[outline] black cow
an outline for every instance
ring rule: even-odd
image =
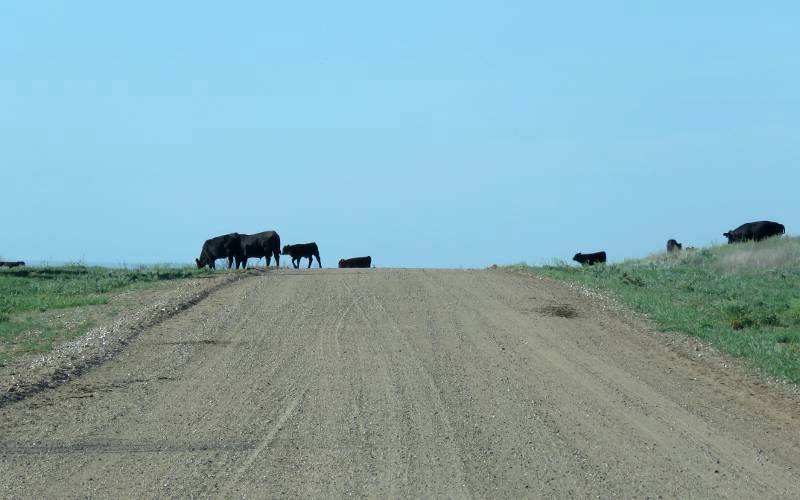
[[[3,261],[1,262],[0,263],[0,267],[5,267],[12,268],[21,266],[25,266],[25,262],[23,261]]]
[[[316,257],[319,267],[322,268],[317,244],[314,242],[309,243],[289,245],[284,246],[281,253],[284,255],[291,255],[292,259],[292,264],[295,269],[299,268],[300,258],[308,258],[308,268],[310,268],[312,264],[312,256]]]
[[[243,259],[241,248],[241,235],[237,233],[230,233],[225,235],[215,237],[205,241],[201,250],[201,255],[196,261],[197,267],[201,268],[207,265],[212,269],[215,269],[215,260],[225,258],[228,260],[228,268],[230,269],[235,259],[237,270]]]
[[[587,254],[581,253],[576,253],[573,260],[582,264],[592,265],[596,263],[606,263],[606,251],[601,251],[599,252],[591,253]]]
[[[722,234],[728,239],[728,243],[743,242],[751,240],[759,241],[769,237],[785,234],[785,227],[781,224],[769,221],[758,221],[743,224],[737,228]]]
[[[682,248],[682,244],[678,242],[674,239],[669,239],[666,244],[667,252],[670,253],[681,250]]]
[[[242,234],[240,238],[240,245],[243,264],[243,268],[246,268],[248,258],[266,258],[266,267],[269,267],[273,255],[276,262],[276,267],[279,267],[280,251],[280,238],[277,232],[273,231],[266,231],[250,235]]]
[[[365,256],[363,257],[358,257],[346,259],[340,259],[338,266],[340,268],[370,268],[372,260],[370,256]]]

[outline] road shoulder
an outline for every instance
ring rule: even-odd
[[[113,309],[115,305],[123,308],[111,320],[91,329],[85,334],[61,344],[50,352],[23,356],[6,366],[0,367],[0,407],[44,390],[67,382],[115,356],[133,339],[147,329],[152,327],[198,303],[213,292],[252,275],[254,271],[246,273],[232,273],[206,278],[200,278],[163,283],[158,286],[119,293],[115,296],[109,309]]]

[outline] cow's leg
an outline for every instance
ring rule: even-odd
[[[310,255],[306,258],[308,258],[308,267],[310,270],[313,260],[313,256]]]
[[[292,264],[295,269],[297,269],[299,268],[299,264],[300,260],[299,257],[296,261],[294,257],[292,257]]]
[[[315,256],[317,260],[319,268],[322,268],[321,262],[319,254],[315,254]]]
[[[280,254],[279,251],[275,250],[277,251],[273,251],[273,253],[275,260],[276,264],[276,268],[278,268],[280,267],[279,263],[280,257],[279,258]]]
[[[270,267],[271,259],[270,253],[265,256],[266,261],[265,268],[266,269]]]

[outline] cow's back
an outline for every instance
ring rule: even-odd
[[[201,249],[200,259],[196,259],[198,267],[207,265],[214,269],[214,261],[218,259],[225,258],[238,257],[239,251],[239,243],[241,235],[237,233],[230,233],[228,234],[215,237],[205,240]]]
[[[203,245],[202,252],[214,257],[224,256],[226,252],[226,245],[231,238],[237,236],[237,233],[231,233],[219,236],[206,240]]]
[[[249,257],[264,257],[280,250],[280,238],[277,232],[273,231],[265,231],[249,235],[242,235],[241,242],[241,247],[244,254]]]

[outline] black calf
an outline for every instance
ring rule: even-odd
[[[606,263],[606,251],[601,251],[599,252],[592,253],[586,254],[580,253],[576,253],[573,260],[582,264],[592,265],[596,263]]]
[[[295,269],[299,268],[300,258],[308,258],[308,268],[310,268],[312,264],[312,257],[316,257],[319,267],[322,268],[318,247],[314,241],[310,243],[290,245],[284,245],[281,254],[284,255],[290,255],[292,259],[292,264]]]

